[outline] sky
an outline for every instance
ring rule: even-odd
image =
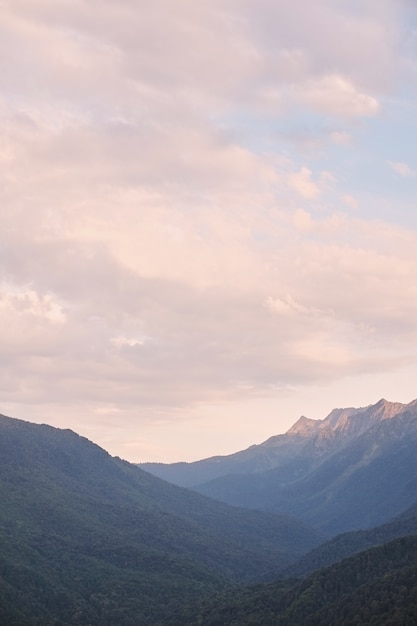
[[[417,7],[412,0],[103,0],[0,0],[0,413],[73,430],[130,462],[190,460],[234,452],[287,430],[301,415],[320,420],[336,407],[367,406],[383,398],[406,403],[417,397]]]

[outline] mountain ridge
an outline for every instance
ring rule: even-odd
[[[143,468],[177,484],[183,484],[197,491],[231,504],[294,515],[330,534],[382,524],[412,503],[413,489],[417,491],[417,400],[405,404],[381,399],[376,404],[358,408],[334,409],[324,420],[311,420],[303,416],[284,434],[272,437],[260,444],[226,457],[217,457],[182,465],[163,465],[141,464]],[[371,507],[366,506],[366,502],[373,503]]]
[[[417,416],[415,410],[400,413],[389,419],[378,422],[358,437],[349,438],[345,446],[340,445],[340,441],[322,439],[310,441],[301,454],[288,463],[262,473],[247,475],[229,474],[194,488],[200,492],[233,504],[294,515],[331,536],[345,531],[371,527],[386,522],[412,503],[417,492]]]
[[[243,450],[227,455],[214,456],[192,462],[160,463],[147,462],[138,464],[138,466],[162,478],[181,486],[190,487],[229,473],[256,473],[280,466],[290,458],[294,458],[303,448],[306,443],[314,437],[318,437],[320,441],[335,438],[335,433],[343,431],[345,440],[347,436],[356,436],[360,433],[365,432],[374,422],[389,419],[408,408],[413,409],[417,407],[417,399],[407,404],[396,402],[389,402],[383,398],[375,404],[357,408],[335,408],[324,419],[314,420],[303,415],[284,433],[272,436],[259,444],[254,444]],[[367,422],[361,424],[364,416]],[[346,427],[350,420],[350,430]],[[203,480],[207,471],[207,479]]]

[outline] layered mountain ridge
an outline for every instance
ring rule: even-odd
[[[361,408],[335,408],[324,420],[316,420],[303,416],[284,434],[272,436],[262,443],[253,445],[246,449],[226,456],[217,456],[189,463],[181,462],[169,464],[157,463],[140,463],[139,466],[155,475],[181,486],[192,487],[227,474],[248,474],[266,471],[282,465],[299,454],[307,446],[316,450],[325,449],[324,441],[339,441],[344,445],[353,438],[361,435],[377,423],[393,417],[405,411],[417,412],[417,400],[405,404],[382,399],[376,404]]]
[[[383,623],[387,614],[407,626],[415,623],[415,535],[417,528],[417,402],[401,405],[383,401],[363,409],[336,409],[323,421],[301,418],[288,432],[228,458],[214,458],[220,469],[246,468],[248,473],[225,474],[197,487],[226,501],[247,502],[253,510],[237,508],[167,482],[109,454],[93,443],[71,431],[0,417],[0,624],[36,626],[42,624],[93,626],[116,624],[122,626],[192,624],[195,606],[196,623],[210,624],[212,605],[214,623],[235,624],[271,623],[272,612],[276,624],[341,623],[340,616],[351,610],[354,623],[374,615]],[[235,585],[287,576],[309,576],[302,583],[293,579],[247,589]],[[334,537],[340,530],[375,527],[380,521],[389,520],[384,526]],[[206,469],[204,460],[196,464],[201,476]],[[222,589],[226,595],[214,599],[208,597]],[[276,512],[294,513],[305,522]],[[375,578],[370,575],[369,564],[374,562]],[[305,521],[322,530],[318,534]],[[326,536],[334,538],[319,546]],[[386,607],[387,593],[393,602]],[[328,595],[334,586],[334,598]]]
[[[369,407],[334,409],[324,420],[312,420],[303,416],[284,434],[274,436],[262,443],[228,456],[211,458],[187,464],[141,464],[143,468],[174,483],[188,486],[202,493],[231,504],[294,515],[330,534],[374,526],[383,523],[412,504],[417,492],[417,400],[405,404],[382,399]]]

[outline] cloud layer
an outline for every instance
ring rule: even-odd
[[[411,61],[407,3],[369,0],[358,6],[342,1],[304,2],[233,0],[191,2],[122,0],[57,2],[16,0],[2,3],[1,56],[6,62],[0,95],[0,275],[1,409],[36,417],[64,404],[66,414],[82,412],[85,420],[115,428],[120,418],[127,429],[161,416],[174,421],[194,408],[276,395],[282,390],[415,366],[417,330],[417,233],[408,223],[409,200],[399,192],[395,208],[384,196],[384,180],[379,191],[363,182],[371,161],[395,183],[406,178],[411,185],[416,167],[405,154],[378,154],[365,135],[380,122],[390,123],[390,103],[416,68]]]

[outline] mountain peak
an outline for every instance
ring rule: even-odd
[[[323,422],[327,429],[329,426],[331,430],[336,430],[346,425],[352,415],[362,412],[365,409],[356,409],[352,407],[345,408],[337,408],[333,409]]]
[[[373,417],[381,420],[388,419],[393,417],[406,408],[405,404],[398,402],[390,402],[383,398],[374,405],[371,405],[366,408],[366,413]]]
[[[291,435],[296,434],[305,435],[309,435],[317,431],[321,422],[320,420],[314,420],[305,416],[301,416],[295,424],[285,433]]]
[[[333,409],[329,415],[322,421],[322,428],[323,434],[335,433],[339,436],[343,434],[343,438],[347,436],[351,438],[362,434],[374,425],[385,420],[393,418],[404,410],[408,406],[398,402],[390,402],[383,398],[375,404],[360,408],[351,408]]]

